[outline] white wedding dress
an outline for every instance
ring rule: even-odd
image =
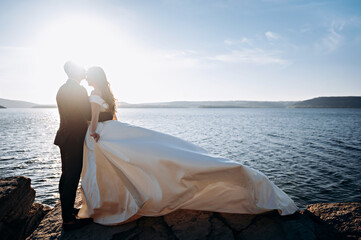
[[[160,216],[179,209],[186,209],[245,214],[257,214],[272,210],[278,210],[281,215],[293,214],[298,209],[293,200],[273,183],[262,173],[232,160],[212,155],[202,148],[178,138],[170,135],[113,120],[98,123],[97,132],[101,136],[97,144],[88,132],[85,139],[83,167],[81,181],[83,204],[79,213],[79,217],[92,217],[96,223],[111,225],[123,222],[135,215],[148,216]],[[90,96],[90,101],[97,103],[106,111],[107,105],[100,96]]]

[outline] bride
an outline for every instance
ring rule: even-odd
[[[210,154],[205,149],[173,136],[159,132],[117,121],[115,116],[116,108],[115,100],[103,69],[99,67],[93,67],[88,70],[87,77],[88,84],[95,88],[90,97],[92,113],[92,119],[85,138],[83,169],[81,175],[81,183],[83,203],[78,216],[83,218],[92,217],[96,223],[107,225],[119,224],[133,220],[141,216],[160,216],[179,209],[185,209],[247,214],[257,214],[277,209],[282,216],[292,214],[298,209],[292,199],[267,178],[263,173],[234,161]],[[98,117],[101,112],[109,113],[109,121],[98,122]]]

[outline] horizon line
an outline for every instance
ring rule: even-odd
[[[350,96],[341,95],[343,96],[321,96],[313,97],[302,100],[175,100],[167,101],[151,102],[147,102],[133,103],[122,101],[117,101],[117,104],[128,104],[132,105],[151,104],[169,103],[182,102],[234,102],[238,101],[245,102],[300,102],[312,99],[327,97],[331,98],[332,97],[361,97],[361,95],[359,96],[354,96],[348,95]],[[0,99],[4,100],[13,101],[24,102],[36,105],[43,105],[47,106],[58,105],[55,103],[44,103],[44,104],[32,102],[31,101],[14,99],[0,98]]]

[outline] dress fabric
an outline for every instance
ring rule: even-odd
[[[157,216],[164,215],[178,209],[186,209],[245,214],[257,214],[277,209],[281,215],[293,214],[298,209],[292,199],[272,182],[261,172],[226,158],[213,155],[200,147],[176,137],[159,132],[117,121],[112,120],[99,123],[96,131],[101,136],[97,144],[89,134],[89,128],[86,136],[84,146],[83,168],[81,176],[81,183],[83,203],[79,213],[79,217],[92,217],[96,223],[107,225],[114,225],[125,221],[136,214],[143,216]],[[105,112],[106,109],[103,98],[90,96],[90,102],[97,102]]]

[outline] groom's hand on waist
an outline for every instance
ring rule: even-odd
[[[100,138],[100,135],[99,134],[95,132],[95,133],[90,134],[90,136],[92,136],[96,142],[98,142]]]

